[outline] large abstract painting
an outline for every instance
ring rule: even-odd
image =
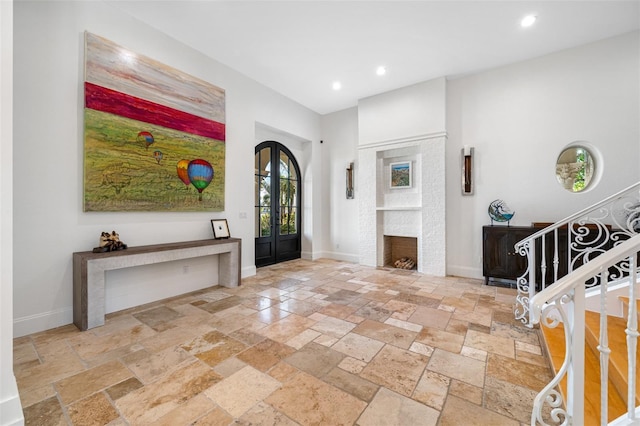
[[[84,177],[84,211],[224,211],[225,147],[225,93],[223,89],[133,52],[105,39],[87,32],[85,36]]]

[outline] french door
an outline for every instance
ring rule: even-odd
[[[300,258],[301,248],[301,235],[300,231],[301,217],[301,184],[299,167],[294,157],[288,149],[276,141],[267,141],[259,144],[255,149],[255,261],[256,267],[277,263],[282,261]]]

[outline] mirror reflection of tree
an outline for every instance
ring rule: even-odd
[[[574,180],[573,189],[574,192],[578,192],[582,191],[585,187],[585,173],[586,169],[585,156],[585,151],[581,150],[577,150],[576,161],[579,165],[579,168],[577,172]]]

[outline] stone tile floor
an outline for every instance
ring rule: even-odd
[[[364,425],[528,425],[534,395],[551,379],[550,370],[542,354],[537,332],[513,320],[512,309],[516,290],[483,285],[481,280],[435,277],[407,271],[382,269],[329,260],[309,261],[297,260],[259,269],[256,276],[245,279],[237,289],[216,287],[110,314],[105,325],[82,333],[72,325],[14,339],[14,368],[27,425]]]

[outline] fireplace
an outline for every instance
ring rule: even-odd
[[[359,165],[358,180],[367,184],[359,185],[360,263],[373,266],[384,266],[391,263],[391,259],[385,259],[385,236],[412,237],[417,243],[417,254],[404,254],[415,259],[418,272],[436,276],[446,276],[445,171],[445,146],[446,134],[436,133],[409,138],[372,143],[360,147],[358,157]],[[397,162],[412,162],[412,185],[407,188],[393,188],[389,183],[391,164]]]
[[[418,239],[414,237],[407,237],[384,235],[384,245],[383,254],[384,266],[405,269],[417,269],[418,261]]]

